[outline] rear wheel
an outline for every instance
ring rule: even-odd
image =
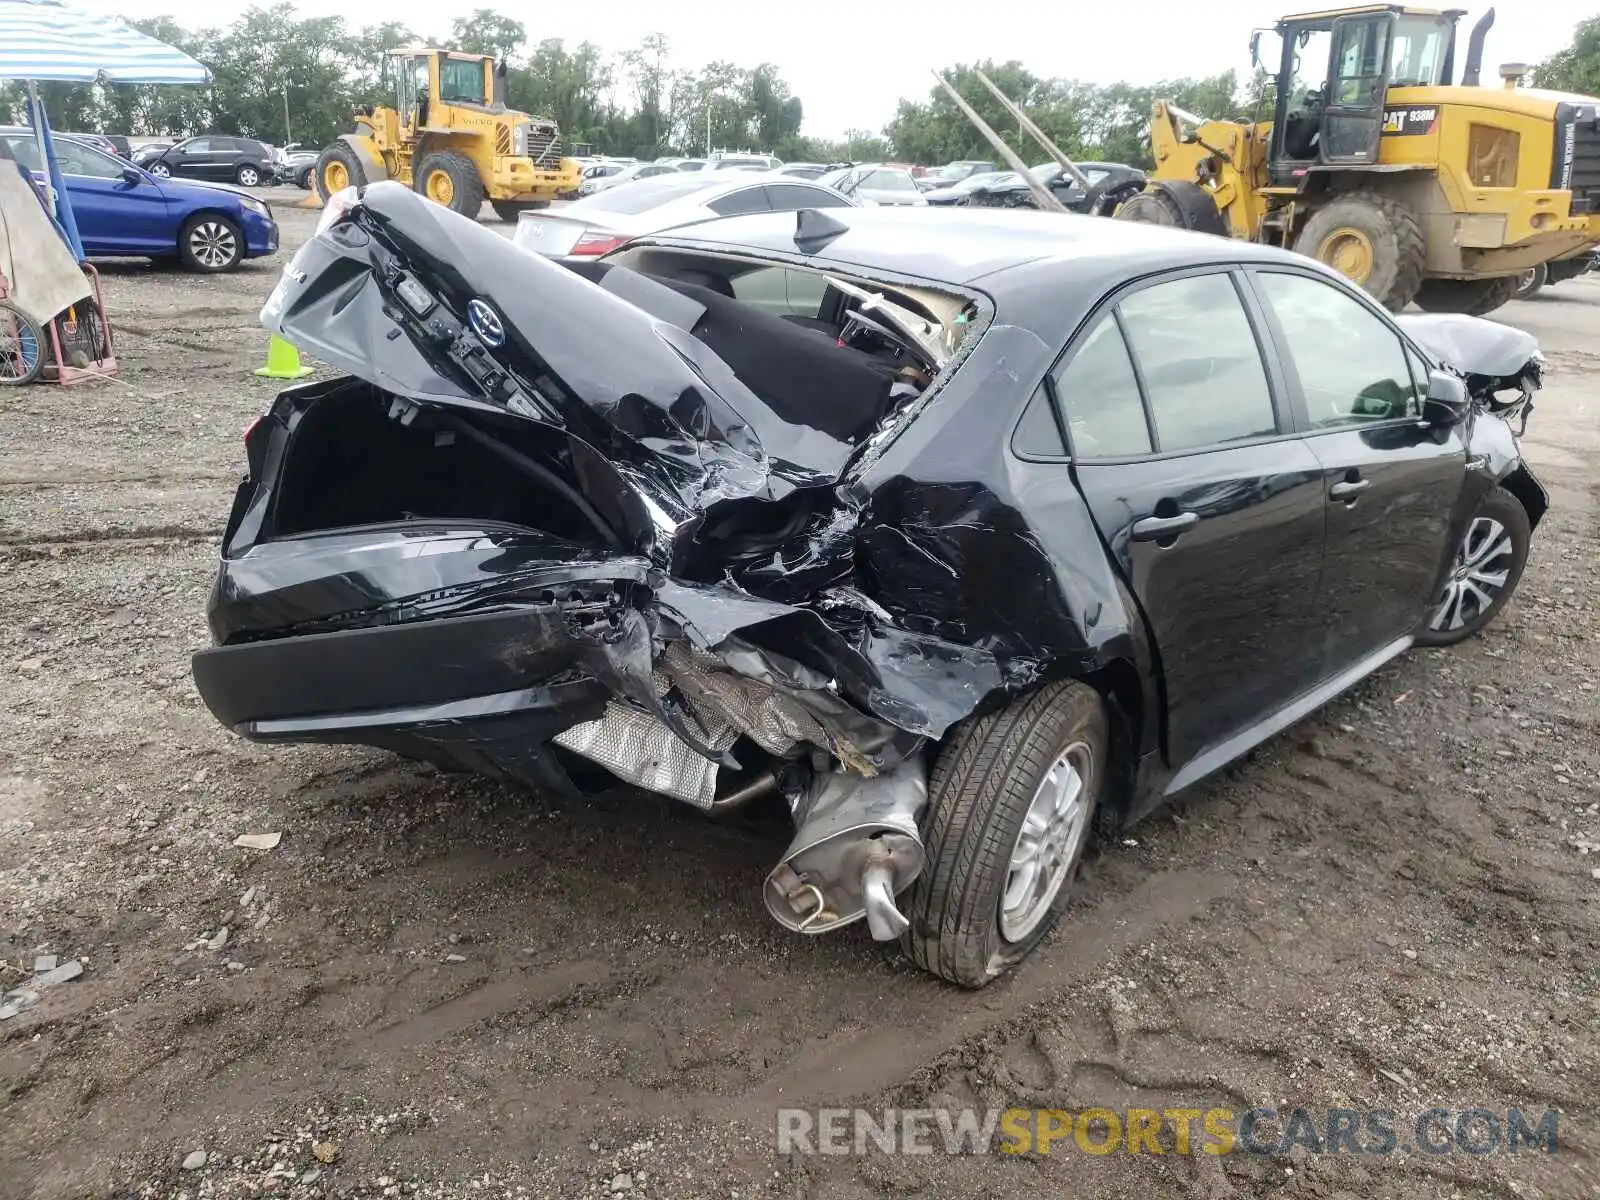
[[[354,150],[344,143],[337,142],[323,149],[316,165],[314,176],[320,198],[325,202],[334,194],[352,186],[360,188],[366,185],[365,172]]]
[[[29,383],[38,376],[43,366],[45,339],[44,331],[28,316],[8,301],[0,301],[0,386],[11,386]]]
[[[997,712],[967,722],[956,731],[941,752],[931,777],[929,806],[923,823],[929,863],[909,892],[906,910],[912,924],[901,942],[906,953],[918,966],[966,987],[981,988],[1024,958],[1054,925],[1067,901],[1068,887],[1087,843],[1101,786],[1107,774],[1108,724],[1101,696],[1082,682],[1069,681],[1049,685]]]
[[[1443,646],[1460,642],[1483,629],[1499,613],[1514,592],[1525,566],[1531,543],[1531,522],[1522,504],[1507,490],[1498,486],[1486,495],[1469,522],[1454,557],[1450,572],[1416,640],[1422,645]]]
[[[1408,205],[1390,197],[1364,191],[1342,195],[1317,209],[1303,224],[1292,249],[1326,264],[1366,290],[1389,309],[1398,313],[1412,302],[1423,279],[1426,262],[1425,244],[1418,220]]]
[[[1536,294],[1547,284],[1549,272],[1546,264],[1540,264],[1521,273],[1518,277],[1518,286],[1514,298],[1520,300],[1529,298]]]
[[[178,248],[180,258],[189,269],[203,273],[220,273],[234,269],[243,258],[245,246],[243,234],[236,224],[219,214],[205,213],[192,218],[183,226],[179,237]]]
[[[548,209],[551,201],[545,200],[524,201],[502,200],[490,200],[491,207],[501,221],[514,224],[521,212]]]
[[[236,181],[240,186],[255,187],[261,183],[262,177],[260,170],[255,166],[248,164],[241,164],[236,171]]]
[[[1418,306],[1429,312],[1463,314],[1481,316],[1496,310],[1515,296],[1523,283],[1520,274],[1484,279],[1467,280],[1445,279],[1431,279],[1424,282],[1414,298]]]
[[[426,155],[417,170],[414,185],[415,190],[434,202],[469,217],[476,218],[485,198],[483,184],[472,161],[459,153],[444,151]]]

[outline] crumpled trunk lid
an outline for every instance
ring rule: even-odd
[[[693,298],[620,267],[597,281],[515,246],[497,234],[392,182],[364,188],[361,221],[339,222],[301,247],[261,313],[267,327],[312,355],[396,395],[421,403],[507,412],[562,429],[643,478],[660,527],[675,528],[728,499],[779,499],[796,488],[836,480],[853,449],[848,443],[782,419],[690,331],[705,311]]]

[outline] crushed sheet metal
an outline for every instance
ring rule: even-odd
[[[782,758],[800,741],[826,749],[832,748],[832,740],[820,722],[800,703],[765,683],[730,671],[717,656],[691,648],[685,641],[670,642],[663,654],[659,668],[672,679],[704,721],[708,709],[733,724],[769,753]]]

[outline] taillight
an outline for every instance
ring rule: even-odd
[[[606,232],[595,232],[591,231],[580,235],[568,253],[574,256],[598,256],[606,254],[622,246],[629,240],[627,236]]]

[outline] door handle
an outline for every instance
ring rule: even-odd
[[[1134,541],[1150,541],[1174,537],[1199,523],[1199,515],[1192,511],[1184,511],[1173,516],[1163,517],[1152,516],[1136,521],[1131,528],[1131,536]]]
[[[1371,485],[1371,480],[1359,479],[1346,479],[1331,486],[1329,492],[1330,498],[1353,502],[1357,496]]]

